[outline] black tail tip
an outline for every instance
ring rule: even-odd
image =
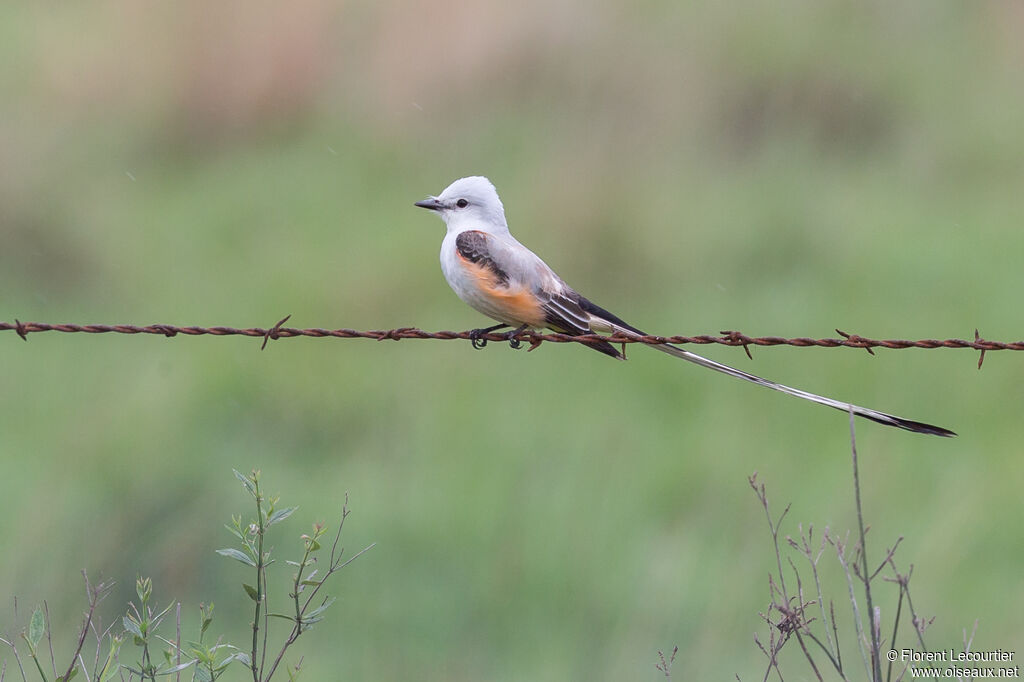
[[[950,438],[959,435],[954,432],[945,428],[921,422],[919,422],[883,413],[879,413],[869,414],[861,412],[855,414],[880,424],[891,426],[918,433]]]
[[[914,432],[950,438],[959,435],[953,431],[937,426],[905,419],[897,419],[897,426]]]

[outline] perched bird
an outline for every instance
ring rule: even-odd
[[[471,338],[477,347],[482,335],[506,327],[515,328],[505,336],[510,340],[523,330],[548,328],[557,332],[574,336],[597,333],[619,333],[628,337],[646,336],[643,332],[582,296],[569,286],[540,258],[514,238],[509,231],[502,203],[492,183],[482,175],[457,179],[439,195],[427,198],[414,204],[437,213],[448,227],[439,253],[442,270],[449,285],[462,300],[478,311],[501,324],[473,331]],[[671,344],[657,344],[652,348],[710,369],[797,397],[857,415],[879,423],[916,432],[950,437],[957,434],[944,428],[902,418],[872,409],[854,405],[776,383],[706,358]],[[625,359],[610,343],[602,342],[590,346],[612,357]]]

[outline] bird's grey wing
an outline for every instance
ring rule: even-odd
[[[574,336],[594,333],[591,323],[592,315],[587,309],[588,301],[559,280],[561,288],[553,290],[542,290],[537,292],[537,296],[540,301],[548,327],[559,332]],[[589,345],[594,349],[609,356],[621,359],[626,358],[608,342],[597,342]]]
[[[535,294],[545,316],[545,321],[551,328],[564,333],[581,334],[591,333],[589,314],[580,305],[581,297],[564,283],[541,259],[519,243],[507,241],[480,231],[464,231],[457,236],[455,243],[459,255],[467,261],[488,270],[500,285],[506,287],[526,286]]]
[[[561,290],[551,290],[541,289],[536,292],[545,314],[545,318],[549,328],[561,332],[575,335],[592,333],[589,314],[580,306],[580,296],[574,291],[563,284]]]
[[[479,231],[464,231],[457,236],[455,245],[459,256],[465,260],[488,271],[498,286],[511,289],[526,287],[532,292],[543,314],[543,325],[556,331],[574,336],[593,333],[591,322],[593,311],[599,311],[615,321],[622,322],[618,318],[595,306],[570,288],[534,253],[514,240],[507,240]],[[610,343],[598,342],[591,345],[595,350],[616,358],[624,357]]]

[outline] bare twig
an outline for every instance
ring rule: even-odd
[[[114,583],[108,582],[102,582],[94,586],[90,583],[86,573],[83,569],[82,573],[86,587],[88,603],[85,619],[80,631],[76,648],[69,665],[62,678],[66,680],[70,679],[71,674],[76,665],[86,637],[89,631],[95,611],[99,603],[106,595]]]
[[[871,589],[871,577],[868,572],[866,545],[866,533],[863,518],[858,464],[855,433],[854,412],[850,409],[850,433],[856,507],[858,522],[860,542],[860,554],[862,577],[868,614],[871,619],[869,623],[870,631],[870,650],[872,673],[871,679],[877,682],[881,682],[881,670],[879,633],[876,624],[876,614]]]
[[[832,636],[827,625],[828,621],[825,613],[824,600],[819,574],[817,569],[818,563],[825,549],[826,540],[823,535],[816,553],[811,547],[813,535],[813,525],[809,525],[805,534],[802,522],[798,527],[802,545],[798,546],[791,538],[790,543],[804,554],[810,564],[815,584],[817,599],[828,647],[821,646],[828,655],[837,671],[843,676],[842,668],[838,659],[837,640],[833,641]]]
[[[657,653],[660,661],[661,662],[655,665],[656,669],[662,672],[666,679],[671,679],[671,667],[678,652],[678,646],[675,646],[672,651],[670,657],[666,660],[664,653],[659,649]]]
[[[858,643],[867,676],[870,680],[871,674],[865,645],[866,640],[859,608],[853,583],[853,574],[847,554],[849,538],[848,532],[844,540],[830,534],[826,537],[836,550],[837,557],[847,581],[848,592],[852,607]]]
[[[14,655],[15,660],[18,666],[23,682],[27,682],[27,678],[21,659],[14,642],[0,637],[0,643],[10,647]]]

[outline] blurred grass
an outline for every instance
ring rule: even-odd
[[[1015,3],[747,3],[743,8],[649,3],[639,6],[354,3],[342,9],[316,0],[284,5],[183,2],[171,10],[111,0],[66,8],[14,2],[0,7],[0,286],[3,320],[268,325],[290,312],[295,326],[470,328],[482,322],[448,291],[435,261],[443,227],[410,204],[464,174],[487,173],[501,191],[513,231],[586,295],[651,332],[831,335],[833,327],[870,336],[1019,338],[1022,156],[1021,10]],[[681,646],[677,677],[759,676],[762,663],[752,641],[774,557],[746,476],[757,469],[779,505],[793,500],[792,518],[841,529],[854,525],[845,418],[635,349],[623,364],[566,345],[517,354],[495,346],[477,354],[461,343],[286,340],[259,351],[253,340],[33,335],[28,344],[7,333],[0,362],[0,493],[9,514],[0,528],[0,587],[26,605],[46,598],[66,633],[77,625],[79,568],[118,580],[107,620],[128,596],[137,573],[154,577],[157,598],[218,602],[218,628],[243,641],[247,621],[237,568],[212,553],[228,540],[220,525],[247,505],[229,469],[261,468],[268,486],[302,508],[283,528],[297,536],[312,519],[334,521],[345,489],[353,496],[346,546],[379,545],[338,579],[339,604],[307,644],[308,675],[379,679],[631,679],[657,675],[655,650]],[[937,648],[958,646],[961,628],[981,619],[975,648],[1010,648],[1021,640],[1020,519],[1019,358],[991,352],[979,374],[973,353],[757,349],[752,363],[737,350],[706,349],[709,355],[794,385],[951,427],[963,435],[949,442],[859,425],[865,505],[875,552],[904,534],[899,557],[915,564],[915,605],[938,618],[927,641]],[[0,628],[9,635],[18,627],[8,609]]]

